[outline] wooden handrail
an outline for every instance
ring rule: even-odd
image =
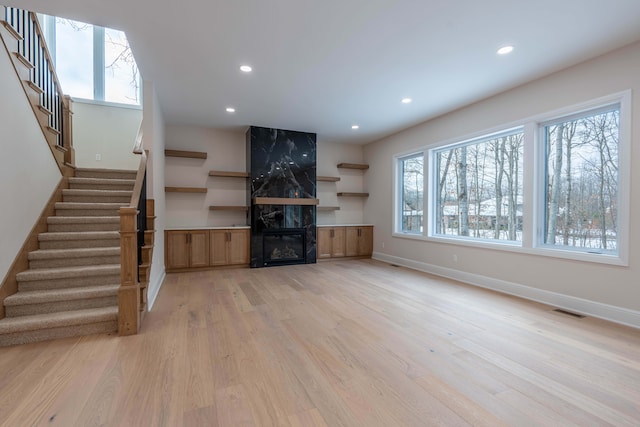
[[[146,173],[147,155],[142,149],[139,167],[137,172],[132,194],[129,205],[120,208],[120,246],[121,250],[120,259],[120,273],[121,281],[118,293],[118,330],[120,336],[138,334],[142,321],[141,310],[142,303],[139,271],[142,247],[145,243],[144,238],[146,215],[146,198],[144,188],[146,184]]]
[[[6,47],[14,52],[16,57],[28,70],[29,78],[22,82],[32,105],[37,117],[40,111],[46,114],[46,119],[39,118],[40,125],[62,171],[64,164],[73,165],[74,161],[72,138],[72,114],[71,99],[64,95],[56,70],[36,13],[16,8],[2,6],[0,10],[4,11],[4,16],[0,17],[6,27],[10,29],[16,40]]]
[[[141,120],[141,121],[137,135],[134,144],[132,152],[135,154],[142,154],[144,153],[143,146],[143,120]]]
[[[142,190],[143,182],[145,176],[147,160],[147,156],[143,149],[141,155],[139,167],[137,172],[132,194],[129,205],[129,207],[135,207],[137,208]]]

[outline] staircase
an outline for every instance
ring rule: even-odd
[[[28,343],[50,339],[99,333],[115,333],[118,329],[118,290],[120,286],[120,227],[119,208],[129,204],[137,171],[94,169],[77,169],[75,176],[69,178],[69,189],[63,190],[63,201],[55,204],[55,216],[47,218],[48,232],[38,235],[39,249],[29,253],[29,269],[17,274],[18,292],[7,297],[4,302],[6,317],[0,321],[0,346]]]

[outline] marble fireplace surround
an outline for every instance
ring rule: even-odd
[[[247,203],[250,207],[249,216],[251,231],[251,267],[258,267],[316,262],[316,206],[318,202],[316,195],[316,134],[302,132],[251,126],[246,134],[247,152],[247,165],[250,177],[247,183]],[[269,236],[277,235],[290,236],[297,234],[303,233],[302,243],[304,253],[293,256],[294,251],[285,242],[291,243],[290,237],[281,239],[281,247],[273,249],[274,239],[269,244],[271,254],[265,254],[265,234]],[[271,253],[277,254],[280,258],[273,259]],[[287,253],[292,256],[280,256]]]

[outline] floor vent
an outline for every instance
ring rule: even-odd
[[[401,267],[399,265],[395,264],[389,264],[393,267]]]
[[[576,313],[561,309],[554,309],[553,311],[570,316],[577,318],[585,318],[585,316],[580,314]]]

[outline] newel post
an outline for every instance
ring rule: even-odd
[[[140,285],[138,277],[137,216],[138,212],[136,208],[132,207],[120,207],[120,214],[121,282],[118,294],[118,331],[120,336],[132,335],[139,333],[140,323]]]

